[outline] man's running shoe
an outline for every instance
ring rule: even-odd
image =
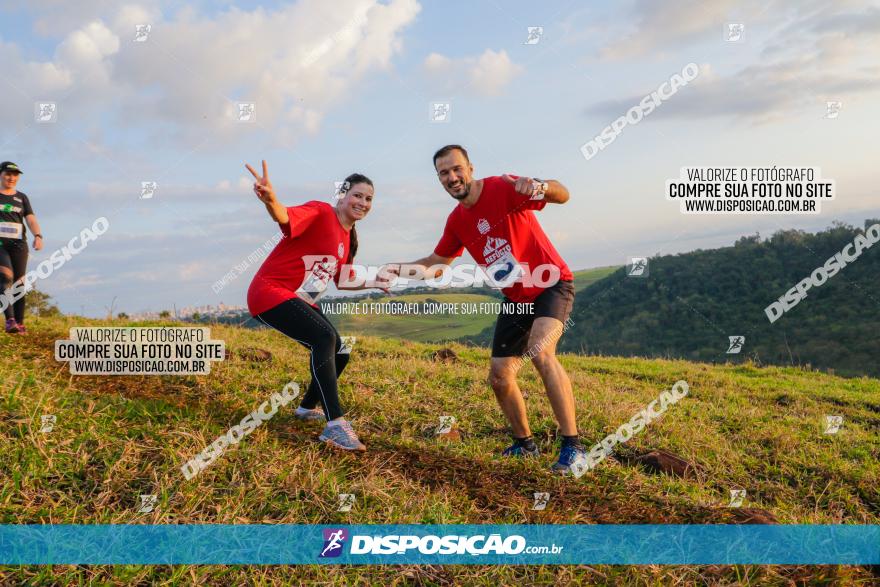
[[[320,440],[338,448],[350,451],[366,451],[366,447],[361,443],[353,429],[350,422],[343,420],[336,424],[332,424],[328,423],[319,437]]]
[[[564,444],[561,448],[559,457],[557,462],[552,465],[551,469],[555,472],[564,475],[572,474],[576,477],[580,477],[586,470],[587,460],[587,451],[581,446],[568,444]]]
[[[513,444],[502,452],[502,456],[509,457],[532,458],[540,456],[540,451],[533,441],[530,446],[523,443],[515,439],[514,444]]]
[[[6,320],[5,329],[5,333],[21,333],[20,327],[14,318]]]
[[[295,418],[305,421],[326,420],[325,416],[322,410],[317,408],[309,409],[298,407],[294,412]]]

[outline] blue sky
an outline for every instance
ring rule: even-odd
[[[100,216],[110,219],[111,230],[38,286],[52,295],[63,311],[102,316],[115,296],[117,310],[130,312],[223,302],[242,306],[253,268],[216,295],[210,286],[277,230],[250,190],[244,163],[266,159],[281,200],[290,205],[331,196],[333,182],[353,171],[366,172],[376,183],[374,210],[359,226],[362,264],[409,260],[431,252],[453,203],[433,175],[430,156],[443,143],[464,143],[480,176],[514,173],[561,180],[573,194],[570,203],[540,212],[541,223],[572,269],[624,263],[626,258],[729,245],[742,235],[788,228],[819,229],[836,220],[857,224],[880,215],[873,178],[876,150],[880,7],[870,2],[634,2],[595,4],[572,2],[441,2],[345,0],[338,2],[204,2],[186,5],[148,0],[124,5],[92,0],[76,3],[39,0],[27,4],[0,2],[0,58],[6,64],[0,118],[0,157],[16,161],[25,171],[19,188],[30,196],[46,237],[44,251],[31,253],[31,268]],[[683,166],[815,166],[837,182],[838,196],[816,216],[685,216],[663,197],[663,185]],[[588,162],[579,147],[690,61],[700,65],[700,76]],[[58,103],[58,123],[37,124],[32,113],[35,100]],[[237,101],[256,102],[256,123],[236,123],[231,111]],[[431,123],[428,110],[434,101],[451,103],[451,123]],[[726,42],[723,28],[732,21],[746,25],[742,41]],[[139,200],[141,181],[158,181],[155,198]],[[526,46],[527,26],[545,27],[540,43]],[[137,22],[153,26],[146,42],[132,42]],[[843,102],[839,118],[823,118],[829,99]]]

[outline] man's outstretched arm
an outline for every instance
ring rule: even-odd
[[[548,185],[548,189],[545,193],[544,200],[550,203],[563,204],[569,200],[570,196],[568,189],[557,180],[544,180]]]
[[[549,203],[565,204],[569,199],[570,195],[568,189],[557,180],[538,180],[533,178],[522,176],[516,178],[506,173],[502,178],[509,183],[514,186],[515,190],[522,195],[531,197],[537,193],[543,191],[543,200]],[[546,184],[546,189],[542,190],[542,183]]]
[[[387,270],[392,274],[403,278],[419,280],[434,278],[440,273],[439,269],[429,272],[429,268],[439,265],[450,265],[455,257],[442,257],[434,252],[427,256],[408,263],[395,263],[386,265]]]

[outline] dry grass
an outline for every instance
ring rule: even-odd
[[[186,481],[178,467],[291,379],[307,384],[306,352],[278,333],[216,326],[211,333],[234,351],[251,346],[270,350],[274,360],[263,364],[233,358],[204,377],[69,376],[66,365],[53,360],[53,345],[70,327],[107,324],[96,320],[58,318],[33,321],[28,336],[0,338],[3,408],[0,414],[0,462],[5,473],[0,488],[2,523],[450,523],[733,523],[742,519],[727,504],[731,487],[748,490],[745,506],[767,509],[783,523],[880,523],[880,380],[844,379],[803,370],[744,366],[709,366],[690,362],[564,356],[575,387],[580,429],[587,443],[597,442],[679,379],[689,381],[691,393],[621,449],[621,462],[607,461],[580,480],[554,478],[547,470],[555,447],[555,424],[534,369],[525,367],[522,379],[535,435],[546,457],[538,462],[503,461],[496,456],[509,439],[486,379],[487,350],[453,346],[461,360],[451,365],[430,360],[436,346],[360,336],[341,386],[344,404],[370,450],[362,456],[332,453],[315,440],[321,426],[299,423],[286,407],[194,479]],[[504,585],[713,585],[876,584],[877,578],[859,567],[701,566],[697,567],[619,566],[496,567],[476,566],[376,567],[36,566],[0,569],[0,579],[8,584],[231,585],[343,584]],[[700,466],[700,474],[688,480],[653,474],[624,458],[656,448],[672,451]],[[461,442],[440,442],[430,433],[441,415],[457,416]],[[843,414],[844,426],[838,435],[822,434],[824,415]],[[159,495],[155,512],[137,514],[138,494]],[[350,513],[336,512],[338,493],[355,493],[358,501]],[[552,493],[546,511],[531,510],[535,490]],[[41,413],[58,416],[54,431],[39,432]]]

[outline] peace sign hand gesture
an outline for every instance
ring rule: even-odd
[[[252,166],[246,163],[246,167],[256,180],[253,187],[254,192],[261,201],[266,204],[273,204],[276,200],[276,195],[273,187],[268,177],[267,164],[265,160],[262,160],[262,176],[258,175]]]

